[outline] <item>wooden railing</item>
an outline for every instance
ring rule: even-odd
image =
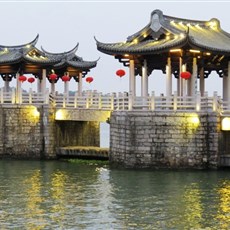
[[[107,110],[141,110],[164,111],[207,111],[205,112],[213,111],[217,111],[223,114],[230,114],[230,103],[222,101],[223,100],[214,93],[211,97],[206,94],[202,98],[198,92],[195,97],[188,96],[184,97],[177,96],[176,91],[173,96],[167,97],[162,95],[160,96],[155,96],[153,92],[151,96],[145,97],[139,97],[141,96],[132,97],[126,93],[120,93],[104,94],[93,91],[89,91],[83,92],[81,96],[76,93],[73,95],[60,94],[56,93],[54,96],[47,91],[44,96],[44,94],[30,91],[21,93],[19,98],[16,98],[17,93],[13,90],[9,92],[4,92],[4,90],[0,88],[0,104],[20,104],[25,105],[30,104],[36,105],[49,104],[57,108],[82,109]]]

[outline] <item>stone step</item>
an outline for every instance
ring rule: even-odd
[[[221,155],[220,158],[220,166],[225,167],[230,167],[230,154],[226,154],[228,155]]]
[[[64,147],[60,147],[58,150],[57,156],[60,158],[82,158],[99,159],[108,159],[109,157],[109,148],[102,148],[94,146],[68,146]]]

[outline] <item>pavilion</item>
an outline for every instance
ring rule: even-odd
[[[45,94],[46,86],[46,79],[50,80],[51,86],[51,92],[54,93],[55,89],[54,84],[64,75],[68,75],[68,78],[65,78],[66,82],[66,87],[68,82],[73,77],[77,83],[78,81],[78,94],[81,95],[82,89],[82,79],[90,70],[92,68],[96,67],[98,61],[85,61],[80,57],[75,54],[78,48],[78,44],[71,50],[67,52],[59,53],[52,53],[45,51],[42,47],[41,50],[35,47],[39,37],[38,34],[35,39],[32,41],[23,45],[11,46],[0,45],[0,74],[4,82],[4,89],[7,93],[9,90],[9,85],[13,78],[16,78],[17,83],[16,90],[16,103],[21,91],[21,83],[24,81],[19,77],[25,74],[32,74],[37,80],[38,92]],[[52,73],[55,77],[55,79],[50,77]],[[66,92],[68,91],[68,87],[65,88]]]
[[[214,18],[208,21],[191,20],[164,15],[162,11],[158,10],[154,10],[151,14],[150,22],[144,28],[132,35],[128,37],[126,41],[114,43],[102,43],[96,39],[97,49],[105,54],[112,55],[124,65],[129,67],[129,95],[136,96],[136,76],[141,75],[141,97],[148,97],[148,76],[155,70],[160,70],[166,74],[166,97],[172,96],[172,75],[176,79],[177,91],[177,96],[194,96],[199,92],[201,96],[204,96],[205,90],[205,79],[209,76],[212,71],[216,71],[219,77],[223,79],[223,101],[230,102],[230,34],[221,29],[219,20]],[[191,75],[182,75],[189,72]]]

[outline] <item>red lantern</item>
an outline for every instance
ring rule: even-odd
[[[18,76],[20,77],[18,78],[21,83],[22,81],[22,83],[27,80],[26,76],[20,75],[22,76]]]
[[[93,77],[87,77],[86,80],[86,82],[90,83],[94,80]]]
[[[52,80],[56,80],[57,79],[57,75],[54,73],[53,73],[49,75],[49,79]]]
[[[32,77],[30,77],[29,79],[28,77],[28,82],[31,83],[32,83],[36,80]]]
[[[120,69],[116,71],[116,75],[120,77],[123,77],[125,75],[125,71],[122,69]]]
[[[64,75],[62,78],[62,81],[66,82],[70,80],[70,77],[68,75]]]
[[[182,71],[180,75],[181,77],[182,78],[186,80],[190,78],[191,78],[191,73],[187,71],[183,72]]]

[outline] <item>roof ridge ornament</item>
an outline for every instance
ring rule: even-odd
[[[151,14],[151,22],[150,27],[154,32],[158,32],[162,26],[160,22],[161,21],[165,19],[163,19],[163,15],[162,11],[158,10],[154,10]]]

